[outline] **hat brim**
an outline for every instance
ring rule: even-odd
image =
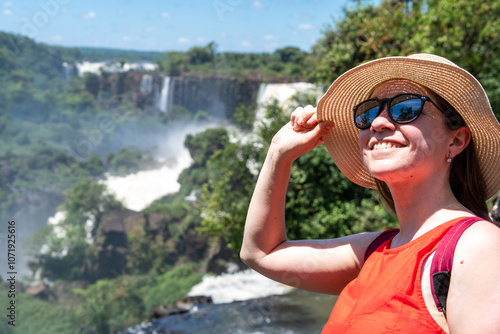
[[[317,113],[319,121],[332,121],[335,125],[324,137],[325,144],[332,158],[341,171],[352,181],[361,186],[369,188],[376,188],[375,181],[362,162],[359,144],[359,129],[355,127],[353,120],[353,107],[362,101],[369,98],[375,87],[386,81],[394,79],[406,79],[431,89],[451,104],[463,118],[471,132],[473,141],[481,170],[486,184],[486,197],[491,198],[500,190],[500,173],[498,169],[498,163],[500,159],[500,125],[493,112],[486,94],[482,86],[470,73],[441,57],[430,55],[416,55],[408,57],[389,57],[371,61],[358,66],[348,71],[335,80],[318,104]]]

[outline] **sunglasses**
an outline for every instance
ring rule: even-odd
[[[401,94],[391,98],[381,99],[370,99],[362,102],[354,107],[354,122],[356,127],[362,130],[369,128],[376,117],[378,117],[383,110],[383,105],[386,101],[389,118],[393,121],[399,124],[405,124],[416,120],[421,113],[425,102],[429,101],[439,109],[433,101],[429,97],[417,94]]]

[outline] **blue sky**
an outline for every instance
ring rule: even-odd
[[[161,1],[141,0],[0,0],[0,31],[20,34],[50,45],[102,47],[125,49],[155,51],[184,51],[194,46],[203,46],[212,41],[216,42],[218,51],[253,52],[270,52],[286,46],[296,46],[307,52],[320,37],[326,26],[342,16],[342,8],[353,3],[349,0],[292,0],[288,1],[280,0],[165,0]]]

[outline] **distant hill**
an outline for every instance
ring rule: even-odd
[[[80,52],[78,61],[89,61],[93,62],[104,61],[118,61],[122,59],[128,62],[156,62],[156,61],[164,58],[164,52],[142,51],[128,50],[124,50],[105,48],[77,47]]]

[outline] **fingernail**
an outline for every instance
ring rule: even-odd
[[[302,125],[304,122],[304,118],[300,117],[297,122],[297,123]]]

